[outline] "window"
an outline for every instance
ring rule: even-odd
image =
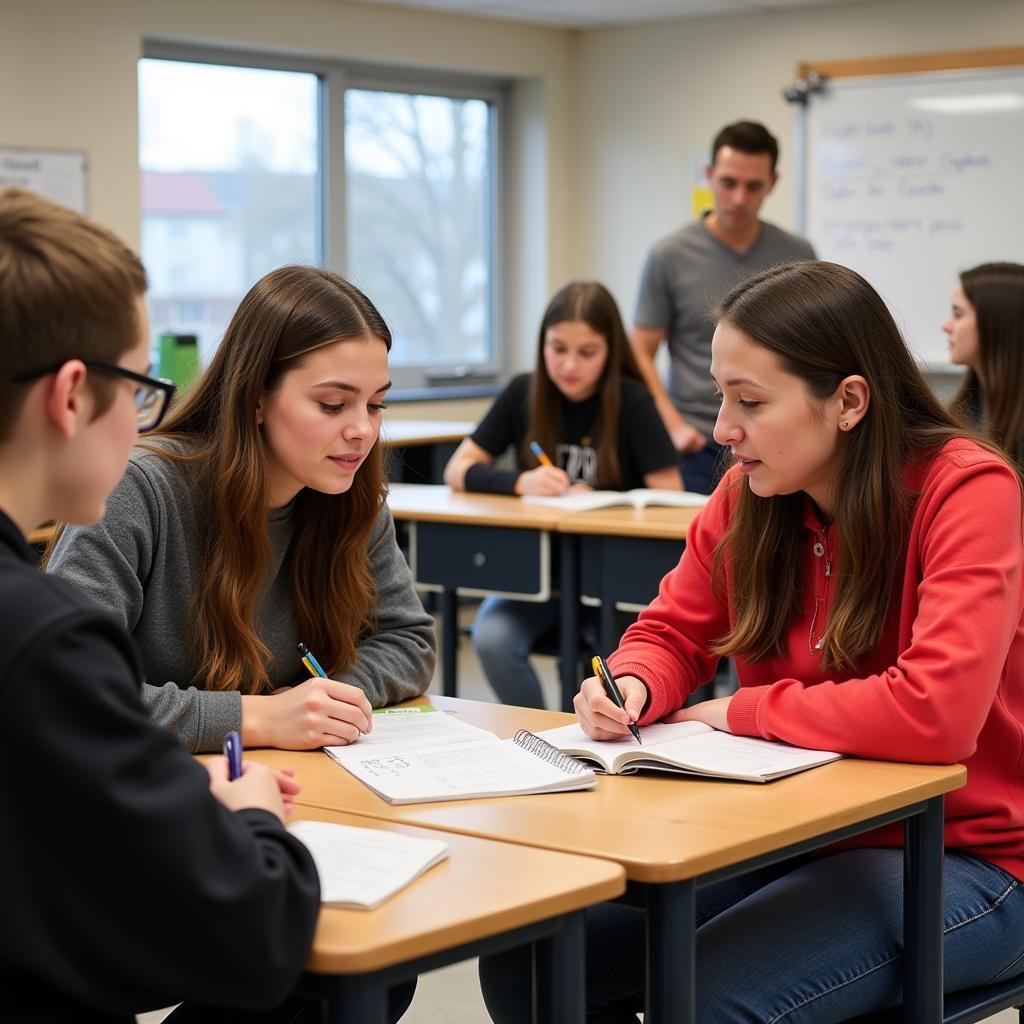
[[[208,361],[241,297],[262,274],[286,262],[321,262],[319,78],[310,73],[144,58],[139,64],[140,162],[142,173],[142,254],[150,279],[150,310],[154,336],[184,328],[198,335],[201,356]]]
[[[311,262],[337,269],[367,293],[393,331],[392,378],[401,387],[420,387],[434,375],[494,374],[502,367],[497,345],[499,274],[496,255],[498,128],[501,95],[495,84],[458,81],[385,79],[336,64],[245,58],[151,45],[140,63],[140,160],[143,177],[143,255],[151,280],[150,303],[154,334],[185,329],[200,336],[200,356],[208,360],[241,296],[264,272],[288,262]],[[199,323],[181,319],[201,310]]]
[[[347,188],[347,261],[350,272],[376,301],[388,310],[395,334],[392,361],[400,365],[432,363],[481,364],[492,360],[490,325],[488,321],[489,247],[488,229],[490,108],[483,100],[351,89],[345,93],[345,145]]]

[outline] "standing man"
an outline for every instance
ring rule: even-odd
[[[725,293],[744,278],[770,265],[816,258],[810,243],[758,218],[760,207],[777,182],[778,141],[759,122],[741,121],[724,127],[713,140],[712,161],[705,171],[715,205],[712,211],[654,245],[643,270],[631,342],[636,358],[669,433],[681,457],[680,465],[687,490],[710,493],[720,474],[721,447],[711,438],[719,406],[710,372],[714,308]],[[671,363],[668,392],[660,381],[654,363],[656,352],[667,337]]]

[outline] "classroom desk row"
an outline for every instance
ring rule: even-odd
[[[418,588],[439,593],[442,616],[442,681],[445,695],[457,695],[457,596],[498,595],[525,601],[548,601],[558,593],[560,602],[559,658],[563,709],[569,709],[578,686],[577,667],[581,601],[600,605],[598,643],[604,653],[617,644],[616,609],[638,611],[656,595],[661,578],[680,560],[689,525],[699,509],[658,507],[639,509],[621,507],[573,513],[525,502],[513,496],[453,492],[449,487],[393,483],[387,501],[396,521],[405,523],[409,532],[409,559]],[[557,587],[554,563],[557,557],[559,571]]]
[[[326,1003],[328,1024],[386,1024],[389,988],[415,979],[419,974],[463,960],[526,945],[534,949],[535,1021],[544,1024],[582,1024],[585,1018],[582,915],[584,908],[624,893],[624,869],[610,861],[561,853],[348,813],[343,810],[297,805],[291,820],[311,819],[440,839],[449,844],[448,856],[398,893],[370,911],[322,907],[301,990],[316,994]],[[294,763],[313,757],[327,758],[320,753],[295,755]]]
[[[450,840],[463,836],[581,859],[574,880],[592,885],[585,893],[577,890],[560,905],[559,913],[617,884],[614,876],[595,877],[595,864],[610,864],[624,870],[628,885],[624,900],[647,909],[648,970],[645,1017],[646,1024],[692,1024],[694,1017],[696,888],[804,853],[893,821],[905,820],[904,955],[904,1019],[922,1024],[939,1024],[943,1013],[941,891],[944,794],[963,785],[967,774],[962,766],[930,766],[845,759],[763,786],[653,775],[600,778],[598,786],[590,791],[391,806],[320,752],[261,750],[246,755],[275,767],[293,767],[300,785],[299,814],[310,816],[342,812],[394,826],[442,830]],[[539,900],[572,875],[525,874],[525,891],[511,875],[495,873],[477,893],[475,875],[461,876],[464,848],[455,844],[446,876],[430,872],[383,909],[379,921],[408,921],[406,904],[420,908],[421,938],[408,951],[429,956],[448,939],[433,926],[457,929],[452,920],[464,912],[484,914],[495,898],[515,903],[527,890]],[[572,718],[562,713],[501,706],[441,696],[429,700],[439,708],[506,738],[522,727],[537,731],[566,724]],[[387,932],[377,938],[374,917],[335,918],[327,911],[310,966],[314,970],[377,970],[407,950],[355,959],[322,957],[321,952],[366,920],[365,942],[387,947]],[[570,937],[558,953],[537,958],[539,991],[551,993],[551,979],[542,975],[557,956],[577,998],[582,974],[581,950]],[[523,915],[505,914],[509,930],[525,926]],[[371,981],[349,977],[346,990],[371,985]],[[572,994],[561,993],[564,1007],[574,1006]],[[523,936],[512,934],[505,946],[521,944]],[[565,1010],[559,1021],[583,1020]]]

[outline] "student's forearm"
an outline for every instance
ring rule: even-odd
[[[159,686],[143,684],[142,697],[152,719],[173,733],[181,744],[192,753],[220,751],[225,732],[239,729],[242,724],[241,695],[237,692],[202,691],[193,686],[183,690],[173,681]]]

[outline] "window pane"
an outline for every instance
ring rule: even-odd
[[[313,74],[143,58],[139,63],[140,155],[143,188],[142,253],[150,279],[149,303],[154,336],[167,331],[198,334],[203,361],[208,361],[242,295],[265,272],[288,262],[321,262],[320,201],[319,79]]]
[[[491,106],[482,100],[351,89],[345,93],[346,222],[348,271],[380,308],[394,332],[393,364],[455,364],[487,362],[493,358],[490,331],[491,276],[489,231],[490,163],[489,145]]]

